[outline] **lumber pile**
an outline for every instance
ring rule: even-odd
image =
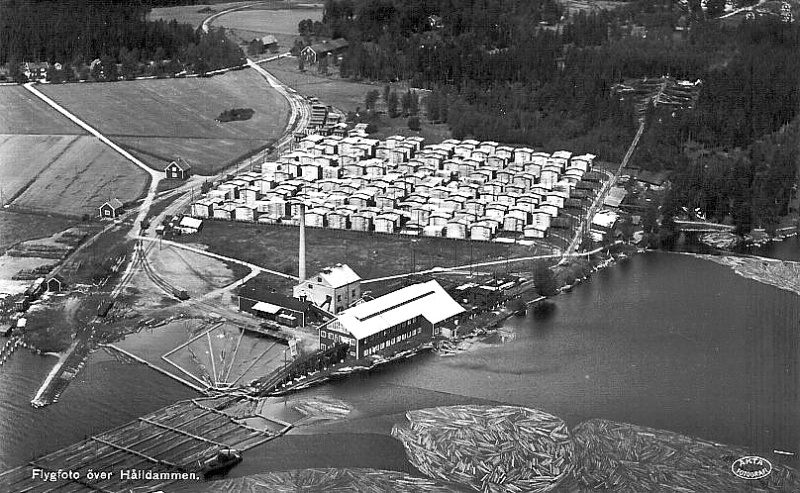
[[[573,429],[572,436],[575,443],[575,474],[581,483],[592,489],[632,492],[694,492],[699,491],[718,492],[800,491],[800,478],[794,470],[774,463],[770,476],[759,480],[747,480],[739,478],[730,471],[734,460],[751,454],[744,450],[667,431],[598,419],[593,419],[582,423]]]
[[[730,249],[737,245],[742,240],[739,236],[729,232],[714,232],[712,233],[707,233],[700,236],[700,241],[705,244],[720,249]]]
[[[403,442],[409,461],[423,473],[431,478],[460,483],[479,491],[542,492],[553,490],[572,470],[573,445],[565,423],[554,416],[536,410],[510,406],[482,406],[464,405],[409,411],[406,416],[410,424],[405,428],[394,425],[391,435]]]
[[[455,492],[459,490],[438,484],[434,481],[395,471],[360,468],[347,468],[341,469],[323,468],[321,469],[305,469],[266,473],[192,486],[198,491],[241,493],[250,492],[292,493],[302,491],[377,493],[394,492],[421,493],[440,493]]]
[[[351,411],[350,406],[341,400],[323,396],[320,396],[315,398],[296,401],[293,407],[306,417],[318,420],[333,420],[345,418]]]

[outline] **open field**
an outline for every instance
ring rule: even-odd
[[[60,217],[55,217],[16,212],[12,212],[7,210],[0,210],[0,253],[10,246],[18,242],[36,238],[46,237],[63,230],[73,225],[76,221]]]
[[[382,235],[353,231],[307,228],[306,232],[307,254],[307,273],[312,274],[327,266],[337,263],[347,263],[363,278],[367,279],[396,274],[410,273],[412,269],[411,251],[412,247],[411,237],[396,235]],[[206,244],[212,252],[240,259],[271,269],[290,274],[297,274],[299,228],[208,220],[199,234],[176,238],[181,242]],[[470,264],[470,251],[473,263],[533,255],[546,252],[538,252],[532,247],[518,245],[468,241],[426,237],[418,239],[414,244],[415,270],[419,271],[439,266],[444,267]],[[275,278],[275,286],[290,287],[292,281]]]
[[[169,21],[174,19],[181,23],[189,23],[196,27],[201,25],[202,21],[214,13],[253,2],[215,2],[211,1],[200,4],[158,8],[151,9],[150,20],[157,20],[161,19]],[[296,2],[270,1],[254,7],[252,9],[288,11],[287,6],[291,6],[301,12],[310,12],[307,16],[300,19],[310,18],[321,21],[321,11],[322,2]],[[227,22],[223,22],[227,15],[212,21],[212,26],[220,26],[229,27]],[[289,34],[296,34],[299,18],[294,24],[294,30]],[[318,17],[311,15],[315,10],[319,12]],[[280,31],[266,31],[266,33],[274,33]],[[214,12],[208,12],[204,10],[209,8]]]
[[[69,135],[7,135],[0,135],[0,181],[4,202],[9,203],[30,185],[42,171],[59,158],[72,146],[78,141],[78,137]]]
[[[148,258],[153,270],[173,285],[187,290],[191,296],[195,297],[224,286],[234,281],[233,272],[220,260],[207,257],[197,253],[167,246],[160,248],[154,243]]]
[[[0,182],[2,186],[4,199],[16,207],[27,208],[37,211],[71,215],[95,214],[98,207],[110,198],[115,197],[125,202],[138,198],[146,188],[149,179],[146,173],[132,164],[94,137],[85,136],[31,135],[0,135]]]
[[[317,97],[324,103],[335,107],[345,112],[354,110],[358,107],[365,108],[364,100],[366,93],[374,89],[382,91],[382,85],[353,82],[341,79],[337,76],[329,77],[316,76],[316,67],[312,67],[304,72],[298,71],[298,62],[296,57],[289,57],[263,64],[263,66],[282,82],[293,88],[303,95]],[[337,73],[338,67],[331,67],[331,73]]]
[[[38,99],[22,87],[10,85],[0,87],[0,108],[2,108],[3,116],[0,120],[0,134],[71,134],[78,135],[87,133],[82,129]],[[5,160],[5,155],[0,152],[0,164]],[[0,183],[4,183],[1,179]]]
[[[288,118],[288,103],[253,70],[245,69],[207,78],[166,79],[100,84],[74,84],[43,86],[42,90],[77,116],[123,146],[130,145],[132,151],[156,169],[162,169],[165,162],[157,163],[155,156],[173,159],[178,156],[171,154],[189,149],[197,160],[192,162],[193,172],[201,174],[252,150],[265,146],[280,136]],[[251,108],[256,112],[250,120],[222,123],[214,121],[222,112],[234,108]]]
[[[163,169],[166,163],[172,160],[176,156],[180,156],[192,164],[194,174],[210,175],[215,174],[234,163],[249,150],[256,150],[268,145],[274,140],[254,139],[202,139],[180,138],[136,137],[114,137],[115,142],[125,148],[146,164],[155,169]]]
[[[189,23],[196,27],[200,26],[206,18],[216,12],[218,12],[241,5],[245,5],[251,2],[221,2],[217,3],[212,1],[193,5],[184,5],[172,7],[167,7],[153,8],[149,15],[149,19],[153,21],[160,20],[171,21],[173,19],[180,23]],[[206,9],[210,9],[215,12],[199,12]]]
[[[287,9],[269,9],[266,5],[245,10],[232,12],[216,19],[212,22],[212,26],[222,26],[228,29],[238,29],[268,34],[299,35],[298,26],[300,21],[306,19],[317,21],[322,21],[322,9],[309,9],[305,8]]]

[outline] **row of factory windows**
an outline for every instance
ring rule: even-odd
[[[364,350],[364,356],[368,356],[403,341],[413,337],[421,333],[422,329],[421,328],[417,328],[407,332],[399,335],[382,343],[376,345],[372,347],[369,347]]]
[[[328,332],[324,331],[320,331],[320,337],[328,339],[335,343],[346,343],[352,346],[355,344],[355,340],[351,338],[341,335],[332,331]]]

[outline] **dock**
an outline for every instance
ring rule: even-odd
[[[139,418],[126,424],[33,460],[25,465],[0,474],[0,491],[74,492],[87,490],[106,492],[128,491],[133,485],[155,491],[180,481],[202,481],[202,474],[198,471],[199,462],[220,449],[230,447],[243,452],[283,435],[291,428],[291,424],[257,414],[259,400],[247,398],[205,398],[182,401]],[[37,470],[44,474],[65,471],[70,474],[60,474],[55,481],[45,481],[40,477],[34,477]],[[124,477],[122,473],[132,471],[150,472],[149,477]],[[245,423],[246,418],[258,417],[264,425],[261,429]],[[109,472],[106,477],[91,476],[90,470],[96,473]]]
[[[58,361],[46,378],[31,401],[31,405],[38,408],[57,402],[60,395],[83,366],[91,351],[91,329],[86,329],[88,330],[78,335],[68,349],[60,356]]]

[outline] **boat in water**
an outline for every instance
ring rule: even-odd
[[[204,461],[200,465],[200,471],[206,479],[212,476],[224,475],[243,460],[241,453],[233,449],[228,448],[219,450],[218,452]]]

